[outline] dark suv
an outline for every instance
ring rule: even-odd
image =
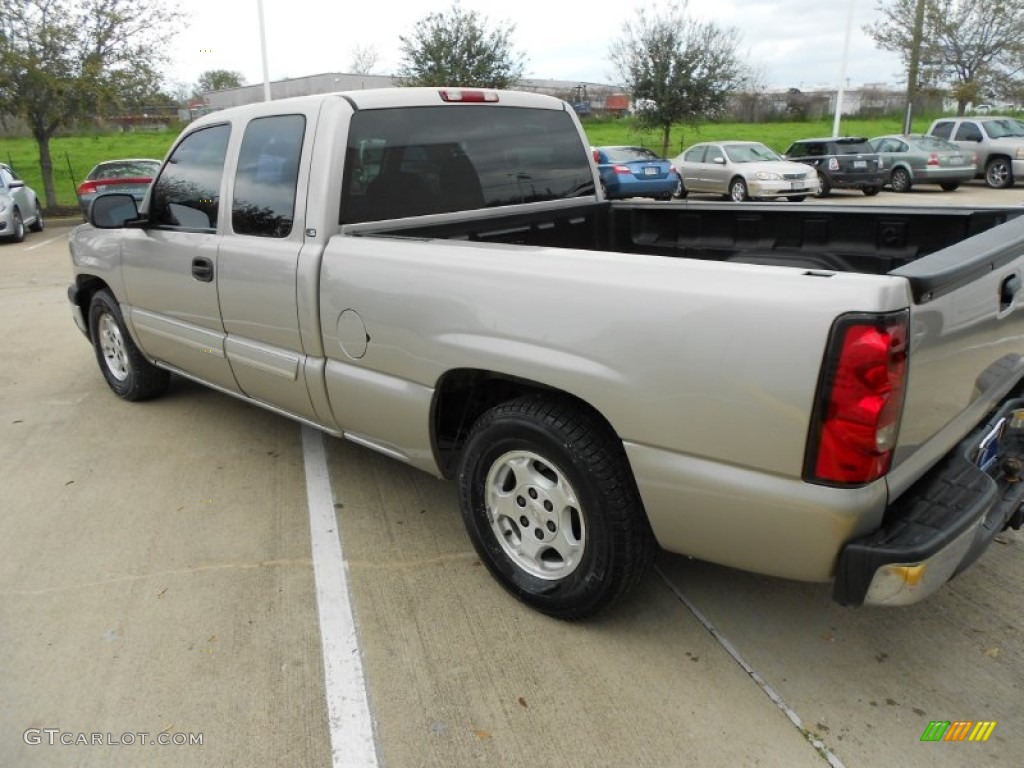
[[[791,145],[785,154],[785,159],[810,165],[815,168],[821,181],[820,197],[826,197],[833,189],[861,189],[865,195],[872,196],[879,192],[886,181],[883,160],[873,149],[865,137],[831,137],[798,140]]]

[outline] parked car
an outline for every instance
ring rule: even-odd
[[[0,163],[0,239],[16,242],[20,242],[25,238],[26,227],[34,232],[42,231],[44,224],[42,209],[35,191],[24,183],[9,165]]]
[[[933,121],[927,133],[952,141],[964,150],[977,153],[977,176],[984,179],[991,188],[1007,188],[1014,185],[1016,177],[1024,175],[1024,122],[1012,117],[987,116],[943,118]]]
[[[631,146],[605,146],[593,148],[593,156],[598,168],[602,187],[607,198],[650,197],[662,200],[670,200],[679,187],[679,177],[669,161],[660,157],[647,148]]]
[[[818,195],[820,183],[815,171],[803,164],[785,160],[777,153],[762,143],[749,141],[721,141],[696,144],[675,158],[673,164],[682,181],[677,196],[684,197],[690,192],[709,192],[721,194],[736,202],[759,198],[773,198],[784,197],[794,202],[803,201],[808,194]]]
[[[833,189],[859,189],[867,196],[877,195],[887,180],[882,160],[864,137],[828,137],[803,139],[793,143],[784,154],[784,158],[814,167],[821,181],[820,197],[828,196]]]
[[[955,191],[961,184],[974,178],[977,168],[977,157],[975,153],[963,150],[958,146],[937,136],[910,134],[875,137],[869,143],[879,153],[888,172],[888,184],[894,192],[909,192],[915,184],[925,183],[938,184],[945,191]]]
[[[142,202],[156,173],[160,169],[161,160],[143,158],[141,159],[122,159],[101,162],[92,169],[77,189],[78,201],[83,217],[87,219],[89,207],[96,196],[105,192],[120,192],[131,194],[139,205]]]

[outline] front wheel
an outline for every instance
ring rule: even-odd
[[[880,187],[869,186],[862,189],[863,194],[870,197],[878,195],[880,191]]]
[[[744,179],[740,178],[735,178],[730,182],[729,197],[733,202],[744,202],[749,200],[748,188]]]
[[[121,398],[131,401],[140,401],[160,395],[166,390],[169,382],[169,373],[154,366],[145,359],[128,333],[117,300],[106,290],[100,290],[93,296],[89,310],[89,329],[99,366],[110,388]]]
[[[504,588],[529,606],[559,619],[582,619],[611,605],[642,578],[653,562],[656,546],[620,440],[604,422],[583,406],[567,399],[525,396],[494,407],[477,419],[460,459],[459,478],[461,509],[470,539],[484,564]]]
[[[677,199],[684,199],[688,196],[689,192],[685,188],[681,179],[677,184],[673,197]]]
[[[24,241],[26,232],[24,222],[20,212],[18,209],[14,209],[12,213],[11,240],[16,243]]]
[[[898,167],[893,169],[890,180],[892,191],[899,193],[905,193],[910,191],[913,183],[910,175],[906,168]]]
[[[803,202],[807,197],[803,195],[798,195],[796,196],[788,196],[787,199],[788,201],[796,203]]]
[[[986,182],[990,187],[999,189],[1012,187],[1014,183],[1012,172],[1012,168],[1008,159],[999,157],[993,159],[986,165],[985,178]]]
[[[940,186],[943,191],[950,192],[957,190],[959,188],[960,184],[956,182],[941,183]]]

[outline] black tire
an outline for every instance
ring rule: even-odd
[[[957,182],[941,183],[940,187],[943,191],[950,192],[957,190],[960,186],[960,183]]]
[[[799,195],[795,196],[788,196],[787,199],[788,201],[796,203],[802,202],[806,199],[806,195]]]
[[[818,192],[815,197],[822,198],[828,197],[831,193],[831,185],[827,177],[823,174],[819,172],[818,175],[821,184],[819,192]]]
[[[1002,157],[992,158],[987,164],[985,171],[985,180],[989,187],[998,189],[1009,188],[1014,185],[1014,179],[1012,171],[1012,167],[1008,158]]]
[[[688,195],[688,190],[685,189],[681,180],[680,180],[677,185],[676,189],[673,195],[674,198],[679,199],[685,199]]]
[[[155,397],[166,391],[169,381],[169,373],[153,365],[145,359],[134,343],[126,328],[118,303],[106,289],[95,292],[90,304],[88,317],[90,334],[99,366],[110,388],[120,397],[129,401],[141,401]]]
[[[502,586],[522,602],[553,617],[570,620],[586,618],[608,607],[642,579],[652,565],[657,548],[620,440],[601,419],[576,402],[558,397],[525,396],[491,408],[475,422],[461,456],[458,474],[462,515],[470,538],[483,563]]]
[[[899,193],[906,193],[911,191],[913,183],[910,173],[904,167],[897,167],[892,170],[890,184],[893,191]]]
[[[44,228],[44,221],[41,208],[37,200],[35,214],[35,220],[29,228],[32,232],[41,232]]]
[[[26,231],[23,219],[19,209],[15,208],[12,213],[12,226],[11,230],[12,234],[10,240],[15,243],[21,243],[25,238]]]
[[[861,190],[865,196],[874,196],[878,195],[880,191],[880,187],[868,186],[870,187],[865,187]]]
[[[748,189],[745,180],[740,177],[736,177],[730,181],[729,192],[729,199],[734,202],[745,202],[750,200]]]

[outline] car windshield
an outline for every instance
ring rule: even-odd
[[[660,160],[659,156],[650,150],[639,147],[606,147],[600,148],[607,158],[607,162],[614,163],[643,162],[657,161]]]
[[[745,163],[781,160],[780,156],[768,147],[762,144],[739,144],[725,146],[725,152],[732,163]]]
[[[996,139],[1008,137],[1024,137],[1024,123],[1014,119],[1003,119],[988,121],[984,122],[985,129],[990,138]]]
[[[105,163],[98,166],[92,170],[87,178],[93,180],[139,177],[145,177],[152,178],[159,169],[160,163],[155,161],[129,161]]]

